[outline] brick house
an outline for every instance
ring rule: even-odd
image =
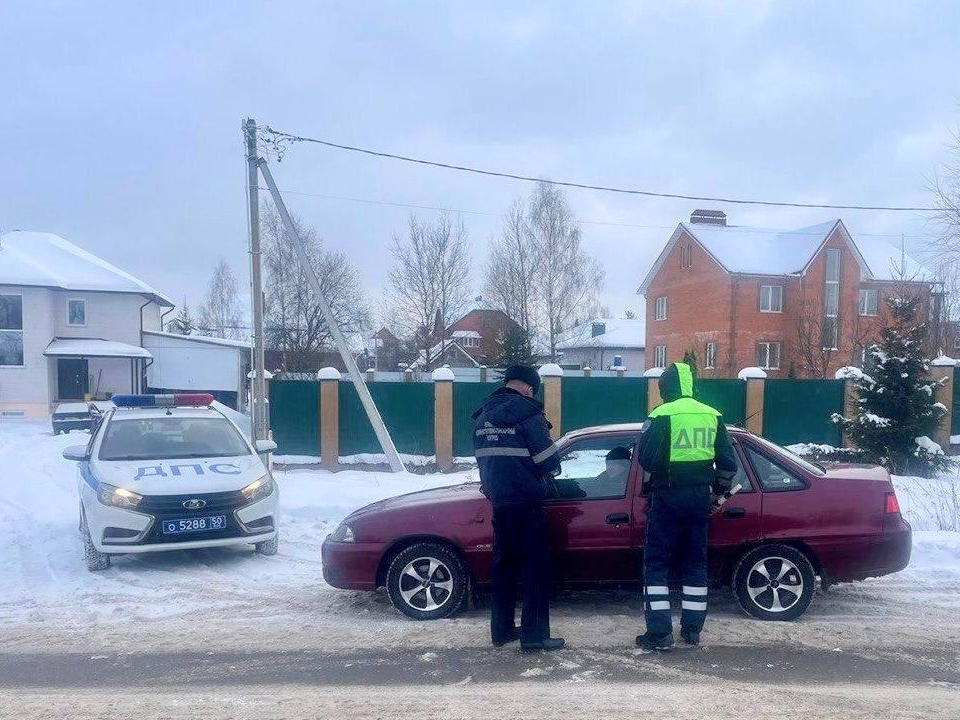
[[[657,367],[681,360],[686,352],[695,351],[701,377],[734,377],[743,367],[760,366],[772,377],[831,377],[840,366],[864,364],[864,347],[877,338],[885,313],[884,296],[920,296],[930,318],[938,315],[941,297],[931,275],[901,250],[880,237],[853,237],[840,219],[788,232],[727,225],[724,212],[695,210],[688,222],[680,222],[637,292],[647,297],[646,339],[647,367]]]
[[[503,352],[505,341],[511,332],[522,332],[521,326],[500,310],[490,309],[473,309],[444,330],[442,341],[438,341],[431,350],[431,367],[448,364],[452,367],[476,367],[481,365],[494,366],[498,364]],[[426,363],[421,350],[420,357],[412,364],[413,368],[423,368]]]

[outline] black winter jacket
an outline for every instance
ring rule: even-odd
[[[550,425],[543,412],[542,404],[504,386],[491,394],[474,414],[474,447],[480,474],[482,492],[495,505],[507,504],[538,503],[548,495],[547,477],[557,471],[560,465],[557,449],[549,435]]]

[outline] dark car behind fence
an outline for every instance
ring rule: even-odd
[[[845,381],[777,379],[764,380],[760,407],[748,408],[747,382],[734,379],[700,379],[697,386],[697,398],[720,409],[727,423],[746,426],[778,443],[814,442],[840,446],[843,439],[830,417],[844,410]],[[453,419],[445,434],[437,428],[434,382],[376,382],[367,384],[400,453],[430,456],[437,452],[437,437],[450,437],[452,457],[472,455],[472,412],[499,386],[497,382],[452,382],[452,408],[441,416]],[[647,417],[652,378],[636,377],[563,377],[560,381],[560,425],[562,432],[603,424],[640,422]],[[274,380],[270,382],[270,423],[280,455],[320,456],[320,424],[324,416],[319,381],[297,380]],[[336,389],[339,456],[381,452],[372,428],[351,382],[341,379]]]

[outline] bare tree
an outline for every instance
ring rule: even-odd
[[[938,253],[941,258],[948,257],[955,261],[960,260],[960,125],[952,131],[952,141],[948,148],[948,157],[935,174],[928,186],[934,197],[934,202],[938,210],[934,218],[941,231],[938,243]]]
[[[220,258],[213,272],[204,301],[199,310],[198,321],[198,330],[202,334],[231,339],[240,339],[241,314],[237,281],[230,266],[224,259]]]
[[[503,218],[500,236],[492,240],[489,257],[485,269],[485,291],[490,303],[518,323],[529,336],[536,332],[537,288],[536,281],[542,262],[535,239],[528,222],[525,203],[517,198]]]
[[[543,333],[547,341],[551,358],[556,359],[556,346],[563,333],[571,328],[578,314],[584,315],[595,300],[603,281],[603,269],[581,248],[581,234],[562,190],[554,185],[540,183],[532,194],[528,211],[528,221],[542,264],[536,279],[539,300],[543,315]]]
[[[387,308],[392,324],[409,337],[413,337],[416,345],[423,355],[424,369],[430,369],[443,352],[444,329],[463,314],[470,298],[470,261],[467,242],[467,232],[461,217],[454,219],[446,212],[441,212],[435,223],[421,221],[414,214],[409,217],[407,238],[394,234],[392,251],[393,264],[388,273]],[[441,343],[435,352],[436,343]]]
[[[318,369],[309,366],[310,357],[320,350],[329,349],[330,331],[323,317],[319,303],[313,295],[292,243],[287,237],[281,218],[272,205],[266,205],[261,217],[263,265],[265,276],[265,334],[268,348],[282,351],[285,367],[294,370]],[[356,271],[344,254],[325,250],[315,231],[294,217],[293,221],[304,243],[307,256],[317,275],[321,288],[342,331],[347,337],[369,330],[370,314]]]

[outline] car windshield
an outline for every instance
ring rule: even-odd
[[[788,456],[794,462],[813,474],[818,475],[824,475],[825,471],[822,466],[816,465],[783,447],[778,445],[758,436],[752,437],[768,449],[773,450]]]
[[[108,424],[98,457],[102,460],[128,460],[220,457],[247,455],[251,451],[233,425],[224,418],[186,417],[169,416],[152,418],[115,420]]]

